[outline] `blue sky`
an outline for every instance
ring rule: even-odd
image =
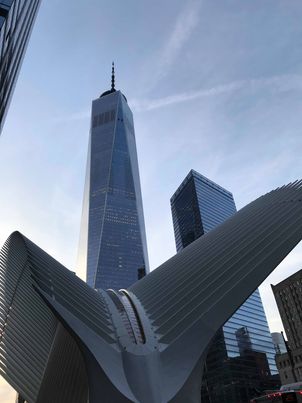
[[[169,199],[188,172],[192,168],[232,191],[238,208],[271,189],[302,177],[302,112],[302,42],[302,4],[300,0],[199,0],[107,1],[43,0],[0,141],[0,181],[2,189],[0,203],[0,244],[17,228],[71,269],[75,268],[78,242],[88,140],[91,101],[109,87],[111,62],[116,61],[117,85],[127,97],[134,114],[150,263],[153,269],[175,253],[174,239]],[[302,248],[298,247],[276,270],[260,289],[271,329],[276,332],[281,328],[270,286],[301,268]],[[13,402],[13,395],[4,384],[0,388],[0,402],[7,403]]]

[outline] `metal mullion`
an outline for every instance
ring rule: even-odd
[[[251,254],[256,249],[260,242],[261,246],[263,239],[251,249],[254,249],[250,251],[250,243],[248,242],[244,247],[244,249],[240,248],[238,253],[238,247],[236,250],[235,255],[233,251],[233,256],[228,259],[229,263],[228,269],[221,273],[217,276],[210,282],[205,280],[207,287],[194,294],[194,290],[191,290],[192,297],[183,304],[181,304],[181,299],[177,299],[177,294],[176,296],[177,304],[181,305],[181,311],[187,306],[193,304],[194,300],[195,300],[208,289],[210,289],[212,284],[217,282],[219,278],[229,275],[229,280],[230,279],[238,275],[238,272],[242,271],[245,267],[251,263],[250,260],[242,265],[238,265],[239,269],[232,272],[230,276],[229,272],[232,268],[236,264],[241,261],[244,261],[246,254]],[[217,293],[222,287],[220,284],[211,294],[206,294],[202,301],[199,302],[197,306],[205,303],[212,295]],[[176,315],[176,313],[168,318],[162,322],[157,323],[160,328],[166,324],[169,321]],[[263,253],[262,251],[267,249],[271,244],[271,242],[265,246],[265,248],[260,250],[257,254],[253,254],[253,259]],[[268,228],[266,228],[266,233],[265,238],[270,237],[272,231],[271,226]],[[166,312],[154,321],[155,325],[161,317],[164,318],[167,314]],[[290,220],[291,217],[287,216],[287,228],[283,233],[287,231]],[[222,267],[217,264],[218,268],[215,272],[220,272]],[[198,286],[195,287],[195,291],[196,290],[200,289],[200,285],[198,282]],[[283,222],[276,228],[283,227]],[[297,211],[299,206],[295,206]],[[296,212],[294,210],[292,217]],[[260,235],[264,235],[262,231]],[[247,253],[243,254],[247,249]],[[276,230],[275,225],[273,230]],[[173,306],[169,309],[172,310]],[[276,242],[276,239],[273,240]]]
[[[157,306],[161,304],[163,299],[167,302],[168,300],[168,296],[171,295],[172,296],[171,300],[175,299],[175,294],[178,288],[184,291],[183,281],[182,280],[186,279],[185,288],[187,288],[190,278],[192,283],[196,284],[199,274],[205,276],[205,267],[212,263],[217,266],[217,261],[213,255],[216,249],[221,249],[220,244],[221,239],[216,238],[217,242],[215,244],[213,248],[205,248],[206,252],[205,256],[200,256],[201,260],[203,258],[202,264],[203,266],[203,270],[196,274],[195,272],[188,275],[185,270],[181,270],[180,277],[175,272],[175,278],[177,277],[177,281],[180,285],[171,291],[167,291],[164,295],[160,294],[161,296],[159,300],[158,298],[152,303],[154,304],[149,303],[147,310],[154,309],[154,306]],[[230,248],[238,242],[237,234],[240,235],[240,233],[237,233],[237,228],[242,226],[241,219],[231,233],[226,234],[221,238],[228,238],[229,242],[223,249]],[[188,266],[196,261],[196,258],[193,253],[188,259],[184,257],[183,261],[186,262],[186,266]],[[267,214],[264,210],[261,218]],[[156,314],[157,310],[152,312],[152,316]],[[176,263],[180,266],[180,260]],[[250,216],[248,222],[252,219]],[[225,259],[225,255],[223,255],[223,260]],[[245,229],[242,229],[242,231],[245,232]],[[205,247],[208,245],[202,245]]]
[[[38,320],[43,323],[44,327],[44,329],[48,331],[49,332],[51,332],[52,328],[51,321],[47,320],[47,317],[44,321],[44,318],[41,318],[38,311],[35,311],[35,317],[29,310],[26,315],[27,320],[23,320],[23,316],[19,313],[23,311],[18,307],[18,311],[18,315],[15,310],[17,309],[16,307],[14,307],[14,311],[8,316],[8,321],[16,316],[19,316],[18,321],[23,323],[25,325],[28,323],[35,324],[39,321]],[[40,333],[40,330],[36,330],[39,331]]]
[[[0,271],[0,287],[2,291],[7,287],[5,287],[6,285],[6,277],[4,272],[3,275]]]
[[[13,297],[15,291],[18,285],[18,281],[19,281],[22,275],[22,271],[21,274],[20,272],[18,277],[17,275],[11,276],[12,275],[6,276],[5,283],[5,288],[6,292],[9,291],[10,295],[11,293],[10,297]]]
[[[26,301],[31,308],[34,304],[35,314],[39,317],[47,322],[51,321],[50,320],[50,317],[43,312],[46,307],[44,308],[43,304],[38,295],[34,290],[30,290],[35,293],[33,297],[32,297],[25,292],[23,291],[29,291],[24,286],[27,286],[27,284],[23,284],[23,286],[19,286],[15,293],[14,302],[19,302]],[[28,309],[28,315],[32,316],[31,312]],[[51,311],[47,308],[51,314],[52,315]],[[37,299],[39,302],[39,304],[37,304]],[[14,307],[14,304],[10,305]],[[44,309],[40,309],[43,307]],[[23,280],[25,280],[24,277]]]
[[[40,299],[39,295],[35,295],[35,297],[36,301],[35,301],[31,299],[27,299],[27,300],[32,308],[33,304],[38,304],[36,307],[35,312],[35,316],[33,316],[31,311],[28,311],[28,315],[34,319],[38,319],[44,323],[45,323],[48,329],[50,325],[47,325],[53,322],[54,320],[57,321],[50,309],[45,305],[43,305],[43,303],[42,299]],[[45,309],[47,309],[47,313],[46,314]]]
[[[8,81],[9,85],[4,93],[3,102],[6,108],[9,101],[11,97],[12,90],[14,86],[16,76],[18,71],[19,71],[21,62],[24,55],[24,50],[26,45],[32,28],[32,24],[35,17],[36,11],[38,7],[36,7],[33,12],[33,14],[30,14],[29,19],[24,21],[28,23],[24,25],[25,28],[20,31],[20,34],[17,39],[13,52],[14,60],[13,58],[14,63],[12,63],[13,67],[12,73],[8,77],[9,77]],[[19,52],[14,52],[16,48]],[[8,47],[5,51],[8,52]]]
[[[6,316],[8,312],[9,309],[5,309],[4,305],[2,305],[1,301],[0,304],[0,318],[2,314]]]
[[[196,316],[198,316],[198,307],[200,307],[208,298],[209,300],[209,296],[203,300],[203,301],[193,308],[190,312],[185,315],[184,314],[180,320],[179,318],[176,324],[174,321],[173,325],[165,335],[164,333],[164,337],[168,336],[166,335],[172,332],[172,329],[175,329],[184,319],[190,315],[195,311],[196,313],[197,311]],[[274,242],[275,243],[276,239],[275,239],[257,254],[262,254],[270,247],[272,242]],[[267,252],[264,257],[257,263],[255,264],[257,265],[261,264],[263,260],[267,259],[268,255],[267,256]],[[195,320],[197,320],[202,316],[204,315],[200,314]],[[288,226],[291,227],[297,223],[295,222]],[[281,246],[277,244],[273,250]],[[158,330],[160,333],[160,328],[166,324],[162,324]],[[286,232],[288,231],[288,227],[282,232]],[[290,239],[291,235],[289,237],[285,238],[286,240]],[[250,274],[251,270],[246,274],[246,275]],[[233,276],[231,277],[236,276],[236,272]],[[247,263],[243,266],[245,266],[249,263]],[[211,294],[212,297],[214,293]],[[194,299],[196,299],[197,295]],[[171,318],[170,316],[169,321]],[[281,243],[284,244],[284,243],[285,242]],[[191,303],[192,305],[192,300]]]
[[[158,332],[164,333],[163,328],[165,328],[166,324],[178,315],[178,318],[182,318],[186,316],[186,312],[183,312],[185,306],[194,305],[194,301],[205,291],[202,290],[187,301],[181,305],[180,309],[174,314],[170,316],[167,312],[163,315],[161,321],[154,321],[158,326]],[[196,307],[191,310],[198,312],[198,308],[200,312],[200,310],[202,305],[204,305],[206,301],[212,298],[216,294],[217,294],[222,287],[220,286],[215,289],[211,294],[207,295],[198,303]],[[239,267],[239,268],[236,272],[232,273],[231,277],[228,278],[228,282],[238,274],[236,273],[240,271],[242,272],[250,262],[249,262]],[[228,275],[228,271],[224,271],[220,277],[227,277]],[[263,251],[267,250],[268,246],[260,252],[258,256],[264,253]],[[252,261],[254,266],[256,264]],[[177,307],[179,308],[180,303]],[[210,283],[209,285],[208,289],[210,287]],[[217,278],[216,281],[217,283]]]
[[[18,365],[17,370],[18,376],[20,371],[22,371],[26,376],[28,382],[34,384],[34,382],[39,381],[41,378],[41,373],[39,377],[39,375],[33,366],[29,366],[28,364],[29,363],[24,361],[24,357],[20,354],[20,350],[15,349],[11,349],[8,345],[4,346],[1,342],[0,346],[1,356],[5,359],[7,364],[9,362],[10,365],[13,365],[13,363],[17,363]],[[8,360],[7,358],[8,356],[12,358],[14,359],[12,360]]]
[[[9,342],[9,338],[16,339],[17,339],[20,344],[24,346],[29,346],[31,342],[32,343],[30,339],[27,339],[24,335],[24,328],[20,327],[20,323],[19,322],[14,320],[9,322],[9,326],[7,327],[2,339],[7,338]],[[51,343],[49,343],[43,339],[42,335],[39,335],[35,334],[35,339],[36,350],[39,350],[41,355],[44,356],[47,349],[47,347]],[[28,330],[28,328],[25,329]]]
[[[81,293],[87,294],[91,291],[93,291],[86,283],[82,283],[82,282],[77,276],[72,274],[68,269],[64,268],[66,270],[58,271],[60,270],[55,270],[51,272],[52,277],[56,280],[58,279],[60,280],[64,279],[69,282],[71,281],[72,283],[81,289]],[[100,297],[100,301],[102,304],[102,301]],[[65,273],[67,269],[68,273]]]
[[[95,333],[99,334],[102,338],[107,339],[105,338],[112,340],[114,343],[115,341],[113,338],[114,332],[110,330],[110,331],[102,326],[100,326],[100,323],[96,324],[92,321],[87,319],[82,313],[78,312],[75,316],[79,319],[87,326],[91,328]],[[72,309],[71,311],[72,306],[66,301],[66,307],[72,314]],[[59,299],[58,302],[60,303]]]
[[[278,232],[281,228],[281,231],[277,233],[280,234],[287,232],[284,230],[282,231],[282,228],[286,225],[288,231],[288,228],[292,227],[293,223],[292,218],[296,215],[296,211],[301,209],[295,204],[291,210],[292,211],[288,211],[288,215],[286,218],[286,222],[284,222],[285,220],[279,225],[277,227],[274,227],[273,232],[274,232],[277,230]],[[267,239],[271,237],[272,233],[272,231],[269,231],[270,228],[271,230],[271,226],[270,226],[268,230],[269,232],[267,234],[262,240],[262,242],[259,242],[258,245],[262,243],[264,239]],[[261,251],[266,250],[271,246],[273,241],[269,241],[271,242],[266,243],[264,248]],[[262,253],[260,252],[259,252],[255,255],[254,253],[253,257],[258,256]],[[242,260],[241,254],[237,253],[237,257],[238,255],[240,256],[239,261]],[[243,270],[241,268],[234,273],[235,276],[237,274],[239,270]],[[278,239],[279,238],[274,238],[274,242],[276,243]],[[247,245],[246,247],[245,245],[245,250],[247,249],[249,245]],[[255,249],[257,248],[257,244],[254,248]],[[248,264],[246,262],[245,266]],[[233,276],[233,272],[232,275]]]
[[[7,303],[6,299],[5,298],[1,292],[0,299],[0,306],[6,307],[9,311],[9,309],[11,306],[11,304]]]
[[[26,326],[27,323],[34,324],[36,325],[37,321],[37,317],[35,317],[30,310],[26,311],[26,312],[17,305],[14,308],[8,317],[8,322],[10,319],[14,319],[14,317],[16,317],[18,322],[22,323]],[[49,331],[51,330],[51,325],[48,325],[48,321],[47,320],[43,320],[42,322],[46,329]],[[23,317],[21,314],[22,310],[25,316]],[[38,312],[36,310],[35,314],[38,316]],[[20,301],[21,303],[22,305],[22,301]]]
[[[1,366],[5,366],[6,370],[6,373],[10,383],[11,378],[14,377],[14,379],[20,383],[20,379],[23,387],[25,384],[28,390],[32,395],[36,395],[38,391],[38,386],[39,380],[37,380],[34,376],[32,380],[31,378],[32,374],[31,376],[30,371],[27,372],[28,368],[24,367],[23,363],[20,363],[18,357],[15,357],[15,361],[13,362],[9,362],[8,366],[7,361]]]
[[[62,284],[62,282],[51,282],[54,288],[53,292],[51,289],[52,294],[55,295],[65,295],[69,297],[69,299],[76,301],[82,306],[83,301],[83,297],[79,297],[73,293],[68,291],[68,287],[67,284]],[[101,307],[102,309],[106,308],[106,312],[103,312],[94,308],[96,306],[95,301],[95,300],[90,299],[94,306],[93,309],[98,317],[99,315],[109,322],[109,315],[108,315],[106,307]],[[86,299],[85,302],[87,302]],[[84,298],[86,297],[85,295]]]
[[[262,236],[261,241],[259,241],[255,244],[255,237],[250,237],[247,241],[243,241],[239,244],[241,248],[239,253],[234,253],[234,249],[227,254],[223,254],[223,257],[218,260],[212,259],[215,263],[208,263],[208,268],[205,263],[204,270],[193,277],[192,275],[190,276],[193,280],[191,282],[187,282],[185,286],[180,289],[180,292],[184,295],[187,288],[192,296],[189,302],[194,299],[194,291],[201,288],[203,284],[207,286],[196,294],[197,295],[209,288],[213,282],[217,282],[218,278],[216,277],[213,279],[213,274],[218,273],[218,275],[221,270],[219,265],[222,260],[225,266],[226,266],[231,264],[230,268],[239,261],[243,259],[245,255],[242,254],[246,251],[250,252],[250,247],[252,243],[254,249],[256,249],[258,245],[263,243],[264,240],[272,233],[267,231],[273,227],[275,230],[275,222],[268,227],[264,227],[262,231],[256,235],[259,239],[259,235]],[[284,220],[288,221],[289,220],[288,211],[283,215]],[[176,290],[174,290],[175,294],[174,296],[174,300],[180,301],[177,297]],[[283,221],[278,225],[277,229],[283,226],[284,221]],[[216,270],[212,270],[214,265],[218,268]],[[270,215],[274,215],[277,212],[273,211]],[[198,282],[198,279],[202,279],[202,282]],[[156,312],[151,314],[156,316]],[[157,317],[156,320],[157,321],[160,317]],[[237,247],[235,250],[238,250],[238,245]],[[210,274],[205,274],[209,272],[210,270]],[[192,284],[196,284],[192,287]],[[186,296],[182,297],[186,299]],[[170,306],[170,310],[173,308]],[[235,235],[237,239],[237,235],[235,234]],[[242,250],[243,244],[244,248]],[[211,282],[211,277],[213,280]],[[263,239],[264,234],[265,238]],[[285,219],[284,215],[286,215]]]
[[[25,351],[31,354],[30,359],[37,364],[37,368],[41,367],[41,358],[45,359],[50,344],[45,341],[42,345],[41,341],[41,337],[34,337],[34,340],[32,340],[33,335],[25,337],[21,327],[16,326],[16,322],[10,323],[7,329],[4,334],[1,342],[4,346],[12,344],[15,344],[14,351],[20,351],[21,353]],[[24,329],[29,330],[28,327]]]
[[[72,297],[77,299],[80,303],[84,300],[82,299],[85,298],[85,302],[89,301],[96,307],[95,311],[98,315],[101,313],[101,315],[106,317],[108,321],[109,317],[108,310],[106,306],[102,300],[103,298],[97,294],[98,295],[90,295],[91,288],[83,289],[84,292],[81,295],[75,294],[69,291],[68,290],[67,284],[69,285],[69,283],[65,284],[64,285],[62,281],[53,281],[52,279],[52,283],[54,288],[54,293],[56,293],[57,289],[62,290],[62,293],[68,295],[72,296]],[[74,282],[74,286],[78,286],[78,282]],[[100,313],[100,308],[104,310],[105,311],[103,314],[102,310]],[[63,280],[57,277],[56,278],[55,280]],[[67,276],[66,281],[70,280]]]
[[[14,264],[18,266],[22,266],[26,260],[26,254],[24,250],[18,250],[14,244],[13,246],[9,247],[4,247],[1,249],[0,258],[0,264],[2,263],[6,266],[8,265],[7,264],[12,262]],[[12,249],[10,248],[14,248],[14,253],[12,253]],[[3,254],[3,250],[4,248],[4,252]]]
[[[24,36],[24,30],[27,30],[28,25],[32,25],[32,13],[36,8],[36,7],[35,3],[31,2],[30,3],[26,2],[23,5],[22,9],[18,15],[18,18],[15,25],[15,29],[13,33],[14,37],[18,28],[19,29],[20,25],[20,20],[23,19],[23,23],[19,32],[19,34],[17,38],[18,40],[23,34]],[[17,40],[15,45],[14,50],[17,46]],[[26,24],[24,24],[25,21]]]
[[[92,324],[95,329],[98,329],[108,337],[111,338],[114,333],[113,329],[108,331],[108,327],[104,327],[102,323],[98,322],[98,324],[96,324],[93,320],[89,320],[82,312],[76,311],[73,315],[77,317],[77,318],[81,320],[87,325],[87,322],[89,322],[91,327]],[[72,305],[62,297],[60,298],[65,301],[66,301],[67,309],[72,313]],[[59,301],[58,301],[59,303],[61,302]]]
[[[47,354],[45,352],[37,358],[33,356],[33,352],[36,353],[35,346],[30,349],[28,347],[31,342],[21,343],[20,337],[12,335],[7,335],[4,344],[3,340],[0,345],[0,349],[2,348],[3,353],[2,356],[9,360],[10,357],[14,357],[18,356],[19,360],[23,362],[25,367],[32,368],[31,372],[33,372],[36,377],[41,377],[41,373],[42,373],[45,367],[47,358]]]
[[[20,10],[21,0],[17,0],[17,16],[18,18],[20,14]]]
[[[231,245],[235,244],[238,240],[238,236],[242,233],[246,232],[245,227],[248,225],[242,226],[240,219],[239,227],[242,227],[241,231],[235,234],[235,238],[233,237],[235,228],[233,230],[231,234],[226,234],[229,239],[232,233],[232,237]],[[205,277],[206,273],[209,269],[205,269],[197,273],[197,277],[195,272],[190,274],[189,278],[191,278],[193,283],[196,284],[196,280],[201,276],[203,277],[205,282],[207,277]],[[214,244],[214,248],[208,249],[207,255],[211,257],[215,251],[221,249],[218,241]],[[258,219],[256,223],[253,219],[255,226],[259,221],[261,222],[263,216],[267,216],[267,211],[263,210],[261,215],[258,214]],[[185,270],[181,270],[181,276],[186,279],[185,286],[187,289],[188,283],[188,276],[185,276]],[[186,267],[194,261],[194,256],[190,256],[192,257],[186,260]],[[251,222],[251,214],[248,214],[248,217],[242,217],[248,219],[247,223]],[[217,264],[217,259],[215,262],[215,257],[210,258],[216,266]],[[167,301],[167,292],[164,296],[165,301]],[[157,298],[156,305],[158,305],[159,301]],[[148,309],[153,307],[154,304],[148,307]],[[249,239],[253,239],[254,236],[250,236]],[[225,255],[223,255],[223,260],[225,260]],[[206,260],[205,255],[203,260]],[[231,247],[228,244],[227,247]],[[175,294],[175,289],[173,289],[173,290]],[[169,291],[168,294],[172,294]],[[288,213],[284,213],[283,216],[286,214]],[[205,262],[208,264],[210,262]],[[230,255],[230,253],[227,254]],[[180,282],[178,278],[179,283]],[[181,286],[177,287],[178,288]]]
[[[171,285],[171,280],[175,283],[179,283],[183,279],[187,278],[187,273],[184,273],[184,271],[179,271],[178,273],[176,272],[173,273],[173,278],[171,279],[171,274],[167,273],[161,276],[161,283],[156,288],[157,294],[158,296],[158,289],[165,290],[165,280],[170,278],[169,284]],[[190,256],[186,256],[189,254],[183,252],[188,251],[186,247],[181,253],[180,257],[177,253],[174,257],[177,261],[178,264],[185,262],[189,264],[194,259]],[[211,233],[209,233],[203,236],[203,243],[202,247],[204,248],[204,254],[203,258],[208,258],[208,256],[211,256],[212,252],[210,248],[206,248],[207,244],[211,243],[212,239],[208,240],[210,238],[204,238],[206,236]],[[149,305],[149,301],[152,301],[154,296],[154,291],[148,287],[147,292],[142,294],[142,297],[145,303]],[[221,232],[216,235],[215,240],[217,244],[226,237],[226,233]],[[240,222],[238,222],[235,227],[236,228],[240,226]],[[154,277],[153,283],[158,280]],[[159,266],[159,270],[164,264]],[[135,286],[133,291],[135,294]],[[171,262],[167,261],[166,264]]]
[[[47,342],[46,341],[45,335],[46,331],[50,333],[52,329],[46,324],[44,323],[42,324],[46,327],[43,328],[43,334],[41,328],[36,328],[37,320],[31,315],[27,314],[25,318],[23,319],[20,314],[20,310],[18,313],[14,313],[8,316],[8,318],[7,322],[9,326],[13,323],[16,328],[20,329],[21,326],[20,334],[23,335],[22,330],[22,329],[27,328],[35,328],[35,336],[41,340],[42,340],[41,345],[42,345]],[[49,339],[51,340],[51,335],[49,335]]]
[[[39,271],[34,267],[33,266],[31,262],[29,262],[29,270],[32,278],[36,279],[40,282],[47,285],[48,289],[51,285],[51,278],[45,274],[43,270],[39,270]]]
[[[7,271],[0,276],[4,279],[5,279],[5,284],[9,284],[13,283],[13,284],[17,283],[20,276],[20,272],[22,273],[22,269],[20,266],[20,271],[18,267],[18,271],[14,271],[10,270],[9,272]],[[11,265],[8,266],[11,267]],[[15,264],[14,267],[15,269]],[[14,288],[13,286],[12,288]],[[7,268],[7,265],[6,266]],[[14,282],[15,280],[15,283]]]
[[[8,21],[9,12],[8,11],[7,18],[6,16],[5,21],[2,27],[2,31],[4,28],[3,39],[3,44],[6,42],[5,41],[7,35]],[[4,44],[2,47],[1,49],[1,53],[0,58],[2,64],[3,61],[4,48]]]
[[[290,240],[291,236],[288,237],[287,237],[285,241],[283,241],[282,245],[276,245],[274,248],[274,252],[276,249],[280,249],[280,247],[282,247],[284,251],[284,247],[286,252],[288,249],[289,248],[285,246],[287,245],[289,238]],[[261,262],[261,264],[266,260],[270,257],[269,256],[268,254],[265,254]],[[205,315],[199,315],[201,316],[194,321],[199,320]],[[167,334],[162,337],[164,340],[167,335]],[[295,230],[295,235],[297,235],[298,229],[296,232]],[[179,324],[173,328],[176,328],[177,330],[177,326],[180,327],[179,326]],[[292,223],[292,226],[296,225],[294,224],[296,223]],[[209,310],[205,312],[206,313],[208,313]],[[249,273],[252,271],[251,269]],[[298,231],[301,232],[301,231],[302,230]],[[189,316],[188,314],[187,317]],[[184,317],[183,320],[185,319]],[[175,334],[175,329],[174,332]],[[300,236],[299,237],[300,239]]]
[[[50,273],[50,280],[55,286],[55,287],[63,289],[61,288],[65,287],[61,284],[61,280],[57,283],[54,283],[54,278],[56,280],[60,279],[58,280],[66,279],[70,284],[70,279],[75,284],[81,288],[81,291],[85,292],[85,296],[87,299],[87,294],[88,294],[91,301],[93,301],[93,302],[95,306],[95,301],[91,297],[87,292],[89,290],[80,283],[75,282],[71,273],[65,273],[65,270],[68,270],[64,268],[64,272],[57,272],[57,270],[52,270]],[[101,298],[97,301],[102,305],[103,305],[102,309],[106,309],[106,307]],[[37,268],[35,268],[35,271],[39,272]],[[106,314],[108,319],[109,315],[107,314]],[[76,277],[75,275],[76,279],[79,279]],[[65,288],[64,291],[66,291]]]
[[[26,343],[20,342],[20,337],[7,334],[5,335],[0,344],[0,349],[2,348],[3,353],[2,356],[7,357],[18,356],[20,360],[26,365],[30,363],[35,365],[35,369],[37,369],[36,373],[42,373],[45,367],[45,362],[48,354],[40,354],[36,360],[35,356],[37,356],[36,349],[36,345],[29,349],[28,346],[31,344],[26,341]],[[41,358],[43,359],[43,363],[41,362]],[[30,359],[28,358],[30,353]],[[24,357],[24,352],[26,353]]]
[[[109,315],[105,312],[104,314],[102,311],[98,311],[93,307],[89,306],[89,307],[85,304],[84,304],[82,299],[77,297],[78,296],[73,293],[69,292],[68,294],[64,293],[57,293],[57,288],[62,289],[66,289],[66,287],[58,284],[55,285],[54,293],[55,297],[57,294],[58,296],[67,295],[69,300],[76,303],[81,309],[82,310],[84,310],[89,313],[89,315],[93,316],[96,320],[100,320],[100,317],[105,319],[105,320],[109,325]],[[94,313],[95,311],[95,315],[93,314],[91,315],[91,310],[92,308]],[[64,297],[66,301],[67,299],[68,298]]]
[[[293,191],[293,189],[290,194],[288,193],[289,189],[283,189],[282,191],[276,192],[278,191],[273,191],[257,199],[253,202],[250,203],[242,209],[237,212],[240,214],[243,212],[243,209],[246,209],[249,205],[250,207],[251,212],[256,210],[257,211],[261,205],[261,201],[263,204],[262,210],[266,208],[269,204],[276,203],[276,194],[278,197],[277,201],[281,198],[284,198],[284,191],[287,191],[286,196],[291,195]],[[147,293],[143,293],[144,299],[148,299],[147,295],[149,295],[152,299],[152,290],[147,290]],[[161,275],[161,280],[165,280],[163,279],[168,278],[170,273],[167,273],[165,276],[164,272],[162,277]],[[225,238],[225,236],[221,236],[216,237],[215,242],[217,239],[217,243],[218,245],[218,240],[220,240],[220,238]],[[173,282],[178,273],[174,273],[173,276],[172,280]],[[263,201],[264,197],[266,199],[264,204]],[[239,222],[238,225],[241,226]],[[171,279],[170,277],[170,281],[171,283]]]
[[[276,239],[265,246],[261,253],[259,251],[258,255],[266,253],[262,259],[258,264],[260,264],[265,260],[269,257],[268,256],[272,255],[274,253],[267,253],[270,251],[274,251],[278,248],[284,247],[284,244],[288,242],[290,240],[298,233],[302,232],[302,218],[299,218],[301,219],[294,222],[293,221],[289,222],[287,226],[284,230],[283,232],[280,232],[278,238],[282,238],[280,243],[276,245]],[[297,221],[299,221],[299,226],[297,230],[292,232],[289,236],[286,236],[288,232],[293,226],[297,226]],[[244,271],[241,268],[241,271],[243,271],[243,276],[242,279],[244,278],[252,272],[253,272],[253,268],[248,271]],[[232,277],[236,276],[236,274]],[[248,264],[247,262],[246,265]],[[238,285],[238,280],[237,283]]]

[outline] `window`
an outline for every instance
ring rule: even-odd
[[[101,125],[106,124],[115,120],[116,112],[115,110],[110,110],[94,116],[93,119],[92,127],[94,128]]]

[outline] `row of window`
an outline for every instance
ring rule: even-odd
[[[291,366],[291,363],[289,359],[285,359],[283,360],[278,362],[279,369],[280,368],[285,368]],[[293,359],[295,363],[302,363],[302,355],[300,354],[295,356],[294,355]]]
[[[93,119],[92,127],[94,128],[104,124],[106,124],[115,120],[116,112],[116,111],[114,108],[113,110],[107,111],[100,114],[94,116]]]
[[[302,281],[302,277],[301,280],[296,280],[298,281],[293,282],[286,287],[278,291],[280,297],[283,294],[287,294],[291,293],[292,290],[296,290],[298,287],[300,292],[301,291]]]

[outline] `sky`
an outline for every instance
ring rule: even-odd
[[[190,169],[194,169],[232,192],[238,209],[268,191],[302,177],[302,70],[302,4],[301,0],[130,0],[126,2],[114,0],[51,0],[43,1],[40,9],[0,140],[0,245],[15,230],[19,230],[69,268],[75,271],[79,235],[90,120],[91,101],[110,87],[111,61],[116,63],[116,85],[126,96],[134,115],[150,264],[152,270],[176,253],[169,199]],[[298,246],[262,285],[260,290],[271,331],[280,331],[282,327],[270,286],[302,268],[302,245]],[[14,402],[14,392],[0,378],[0,403]]]

